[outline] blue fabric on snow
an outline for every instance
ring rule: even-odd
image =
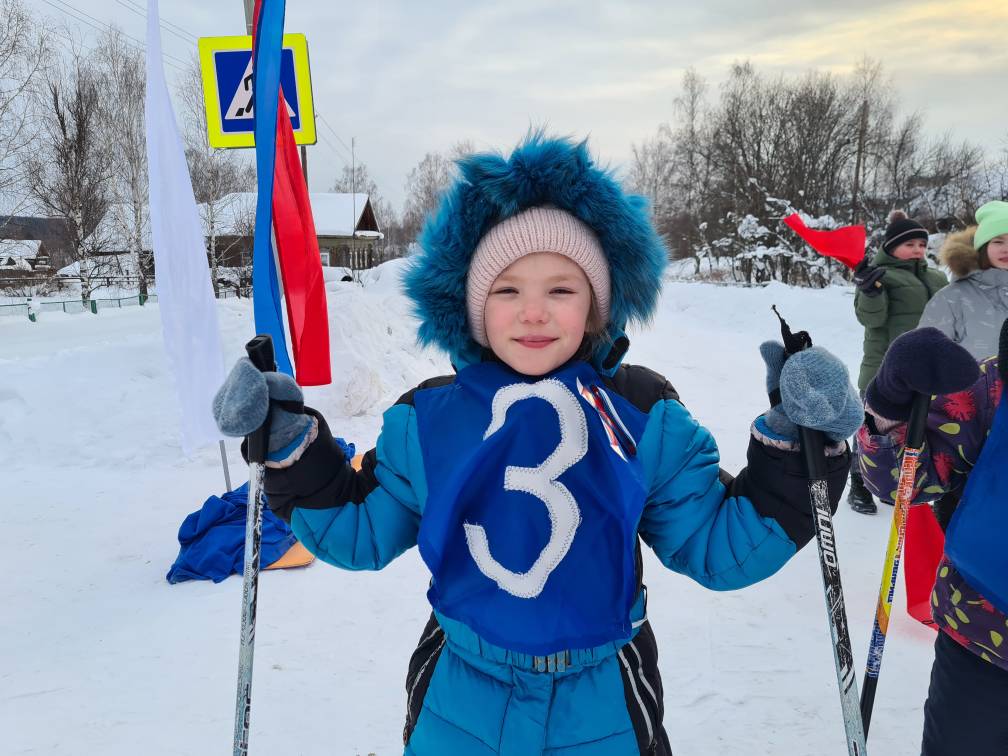
[[[217,583],[234,574],[242,574],[244,567],[244,551],[248,488],[247,482],[240,487],[223,495],[209,497],[200,509],[185,518],[179,530],[180,553],[165,577],[170,584],[189,580],[210,579]],[[277,560],[297,541],[289,527],[264,505],[263,509],[260,563],[263,568]]]

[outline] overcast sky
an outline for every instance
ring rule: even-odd
[[[469,139],[479,148],[508,149],[531,125],[547,124],[553,132],[590,137],[593,151],[611,164],[625,164],[632,145],[652,135],[660,122],[668,120],[684,69],[692,66],[716,88],[732,62],[749,59],[763,72],[798,73],[812,68],[848,73],[865,54],[881,60],[900,94],[904,112],[923,110],[927,132],[976,141],[993,151],[1004,147],[1008,129],[1008,2],[1001,0],[918,1],[846,0],[842,3],[732,0],[591,3],[586,0],[509,0],[505,2],[388,0],[357,2],[287,0],[286,31],[307,34],[316,108],[335,132],[320,124],[321,142],[308,150],[310,189],[324,191],[349,157],[346,147],[355,136],[358,160],[364,161],[386,197],[400,207],[406,173],[430,150],[447,150],[456,140]],[[35,11],[54,19],[71,20],[86,36],[97,33],[88,25],[117,23],[132,37],[145,38],[144,19],[130,5],[146,8],[146,0],[25,0]],[[244,33],[243,0],[161,0],[160,17],[197,37]],[[196,46],[163,25],[164,53],[189,60]]]

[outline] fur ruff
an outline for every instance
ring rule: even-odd
[[[955,278],[962,278],[979,269],[979,252],[974,249],[973,243],[976,226],[972,226],[964,230],[950,234],[946,239],[939,253],[939,259],[941,263],[949,268]]]
[[[443,196],[438,212],[429,216],[419,236],[420,252],[412,259],[403,281],[420,321],[418,342],[441,348],[453,357],[470,352],[474,348],[466,313],[466,278],[477,242],[491,226],[532,206],[551,205],[569,212],[590,226],[599,238],[611,272],[611,313],[605,336],[614,340],[630,322],[645,323],[650,319],[656,305],[667,260],[666,248],[649,219],[646,199],[624,193],[610,172],[594,165],[585,142],[546,137],[541,131],[531,132],[507,158],[497,153],[473,154],[457,162],[460,176]]]

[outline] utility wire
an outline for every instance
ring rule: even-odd
[[[76,21],[83,23],[100,32],[104,32],[112,28],[106,24],[62,0],[55,0],[68,7],[62,7],[51,0],[41,0]],[[168,65],[180,71],[184,71],[187,63],[174,56],[164,53],[164,57],[170,59],[163,61]],[[145,43],[120,30],[123,36],[134,43],[141,51],[146,49]]]
[[[175,36],[188,44],[195,42],[195,38],[190,39],[190,37],[179,32],[169,26],[168,23],[159,18],[159,25],[161,29]],[[137,15],[146,20],[148,14],[123,0],[115,0],[118,4]]]
[[[192,42],[196,42],[198,37],[179,25],[160,17],[159,22],[162,27],[167,27],[167,30],[174,30],[179,34],[183,35]],[[146,9],[141,6],[132,0],[116,0],[121,4],[129,6],[143,14],[146,19]]]
[[[46,3],[70,17],[99,31],[110,29],[109,25],[64,0],[56,0],[62,7],[55,5],[53,0],[42,0]],[[342,147],[344,155],[339,154],[333,144],[316,130],[316,136],[329,150],[334,156],[346,163],[347,158],[353,160],[352,150],[335,130],[321,112],[316,111],[315,118],[332,134]],[[161,28],[186,42],[191,43],[198,41],[198,37],[182,26],[158,17],[158,21]],[[146,19],[147,15],[146,11],[132,0],[115,0],[118,4]],[[189,63],[179,58],[164,52],[163,56],[169,59],[164,62],[176,70],[185,71]],[[123,32],[124,36],[136,43],[141,49],[145,49],[145,43]]]

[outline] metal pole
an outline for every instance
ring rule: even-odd
[[[356,180],[355,157],[355,137],[352,136],[351,145],[352,171],[351,169],[351,186],[353,214],[351,225],[350,262],[351,272],[355,271],[356,255],[356,226],[357,222],[356,207]]]
[[[232,487],[229,472],[228,462],[227,462],[225,446],[223,439],[219,443],[222,463],[227,492],[228,491],[232,491]]]
[[[302,144],[300,154],[304,180],[305,181],[306,189],[307,191],[308,181],[308,176],[307,155],[306,146]]]
[[[251,35],[253,28],[254,4],[254,0],[243,0],[246,26],[246,34]]]

